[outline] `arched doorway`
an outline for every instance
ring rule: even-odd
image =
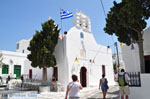
[[[87,76],[86,78],[87,70],[85,67],[81,67],[80,74],[80,81],[82,86],[85,87],[87,86],[87,78],[86,80]]]

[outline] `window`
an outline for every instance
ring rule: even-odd
[[[88,23],[86,23],[85,27],[87,30],[88,26]]]
[[[132,87],[141,87],[141,81],[140,74],[141,76],[140,72],[129,72],[127,73],[130,78],[129,86]]]
[[[17,43],[17,49],[19,49],[19,43]]]
[[[29,69],[29,78],[32,79],[32,69]]]
[[[81,31],[80,36],[80,38],[84,38],[84,35]]]
[[[85,58],[85,53],[84,49],[80,49],[80,57]]]
[[[79,25],[82,26],[82,23],[81,20]]]
[[[105,65],[102,65],[102,74],[106,75],[105,70]]]
[[[22,53],[24,53],[24,49],[23,48]]]
[[[8,74],[9,70],[9,66],[7,65],[3,65],[2,68],[2,74]]]

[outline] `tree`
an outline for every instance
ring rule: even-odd
[[[122,2],[118,3],[114,1],[114,6],[112,7],[107,15],[106,22],[106,27],[105,25],[104,30],[107,34],[111,35],[115,34],[118,38],[118,41],[125,43],[128,45],[129,45],[133,43],[137,43],[139,50],[140,64],[141,68],[141,72],[144,73],[145,71],[144,50],[143,52],[143,30],[146,26],[146,20],[149,19],[150,15],[150,4],[149,0],[122,0]]]
[[[28,59],[31,61],[31,65],[34,67],[44,68],[43,69],[43,75],[44,85],[46,84],[47,74],[47,68],[50,67],[54,67],[56,64],[56,60],[54,55],[54,51],[57,43],[58,41],[59,31],[61,30],[59,30],[57,25],[55,25],[54,21],[51,19],[42,24],[42,30],[40,31],[36,31],[36,34],[35,34],[30,42],[30,44],[28,48],[28,50],[32,53],[28,55]]]

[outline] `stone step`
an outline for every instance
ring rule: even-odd
[[[50,92],[50,86],[39,86],[39,93],[48,92]]]

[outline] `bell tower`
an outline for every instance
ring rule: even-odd
[[[85,32],[91,33],[91,23],[89,17],[84,14],[84,13],[80,11],[79,13],[75,13],[74,18],[74,26],[79,29],[81,29]]]

